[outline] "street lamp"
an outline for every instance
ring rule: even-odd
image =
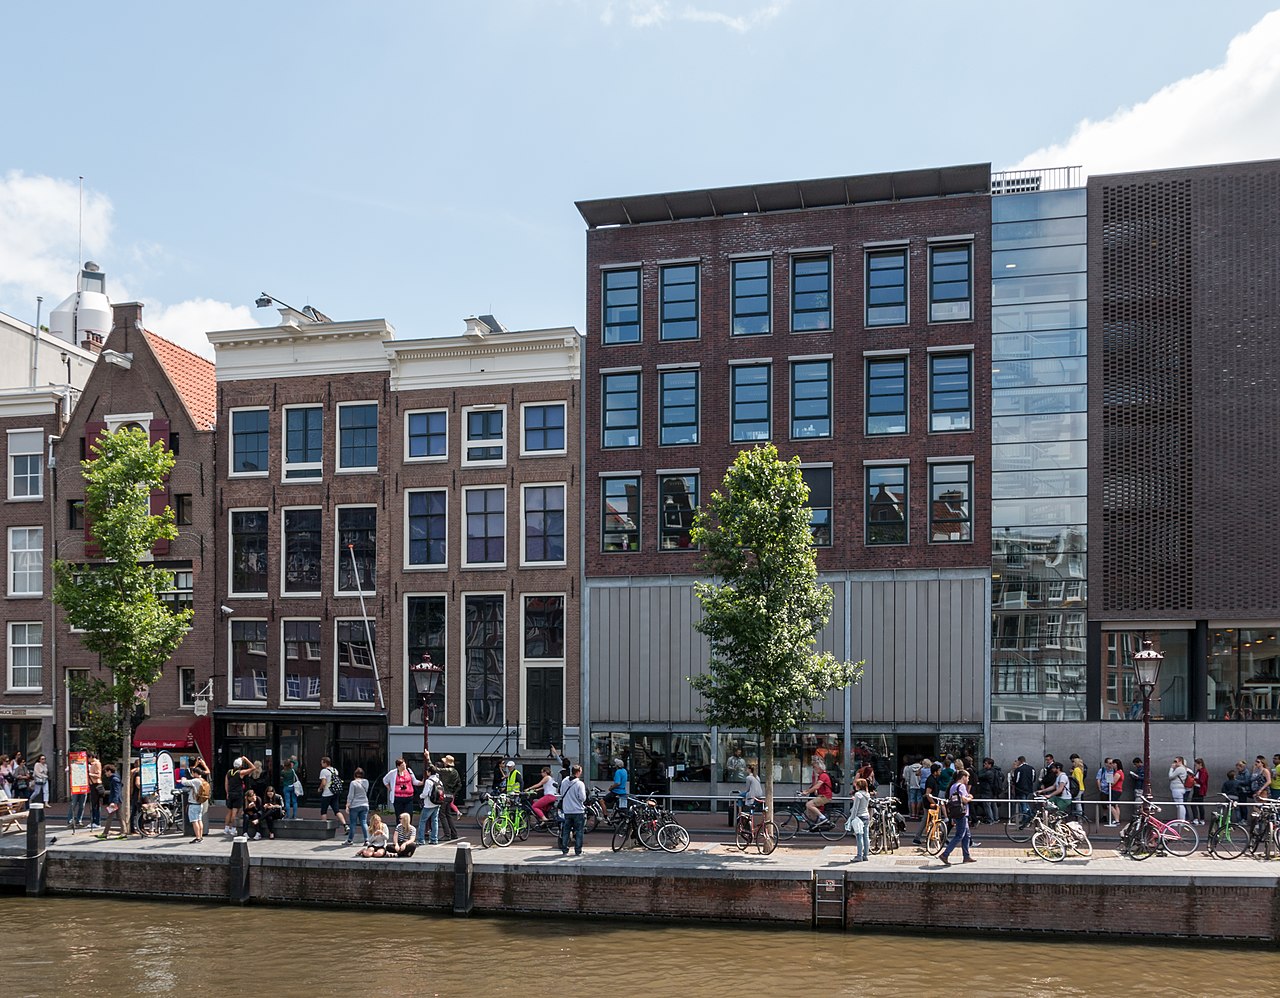
[[[429,717],[428,713],[429,701],[436,693],[444,667],[434,664],[429,653],[424,651],[420,662],[410,667],[409,671],[421,701],[423,729],[423,744],[424,766],[430,761],[429,745]]]
[[[1150,640],[1143,640],[1143,649],[1134,655],[1131,662],[1135,678],[1143,694],[1143,711],[1142,715],[1144,739],[1143,763],[1144,767],[1144,794],[1150,797],[1151,789],[1150,735],[1150,707],[1151,697],[1158,684],[1159,672],[1164,658],[1163,654],[1154,650]]]

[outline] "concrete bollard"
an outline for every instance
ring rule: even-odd
[[[471,913],[473,906],[472,892],[473,860],[470,844],[466,842],[460,842],[457,847],[454,864],[455,890],[453,914],[465,917]]]
[[[29,896],[43,896],[46,891],[46,849],[45,804],[37,802],[28,805],[27,822],[27,837],[25,863],[25,893]]]
[[[250,861],[247,837],[238,836],[233,840],[229,871],[229,898],[232,903],[243,905],[250,900],[250,884],[249,879]]]

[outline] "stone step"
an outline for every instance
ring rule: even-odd
[[[318,840],[332,839],[342,828],[338,822],[328,818],[299,818],[295,819],[283,819],[275,823],[276,839],[295,839]]]

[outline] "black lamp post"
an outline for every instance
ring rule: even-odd
[[[1154,650],[1150,640],[1144,640],[1142,650],[1133,655],[1132,664],[1134,674],[1143,696],[1143,711],[1142,715],[1144,740],[1143,762],[1144,768],[1144,781],[1143,794],[1149,797],[1151,793],[1150,730],[1150,707],[1151,697],[1158,684],[1159,672],[1164,658],[1163,654]]]
[[[436,693],[444,667],[434,664],[429,653],[424,652],[421,661],[411,667],[409,671],[421,701],[423,729],[423,744],[424,766],[430,761],[429,745],[429,717],[428,713],[429,701]]]

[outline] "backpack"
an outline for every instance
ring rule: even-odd
[[[1190,790],[1198,789],[1198,782],[1196,776],[1191,772],[1189,770],[1184,782],[1184,788]]]
[[[444,793],[440,780],[436,779],[431,782],[428,799],[430,804],[438,806],[444,803]]]
[[[961,799],[959,794],[953,790],[949,794],[946,809],[947,817],[952,820],[958,820],[964,816],[964,803]],[[954,785],[958,790],[959,784]]]
[[[201,779],[200,784],[195,795],[195,803],[199,804],[203,804],[209,801],[211,793],[208,781]]]
[[[339,798],[344,788],[344,784],[337,771],[336,768],[330,767],[330,775],[328,785],[329,790],[335,799]]]

